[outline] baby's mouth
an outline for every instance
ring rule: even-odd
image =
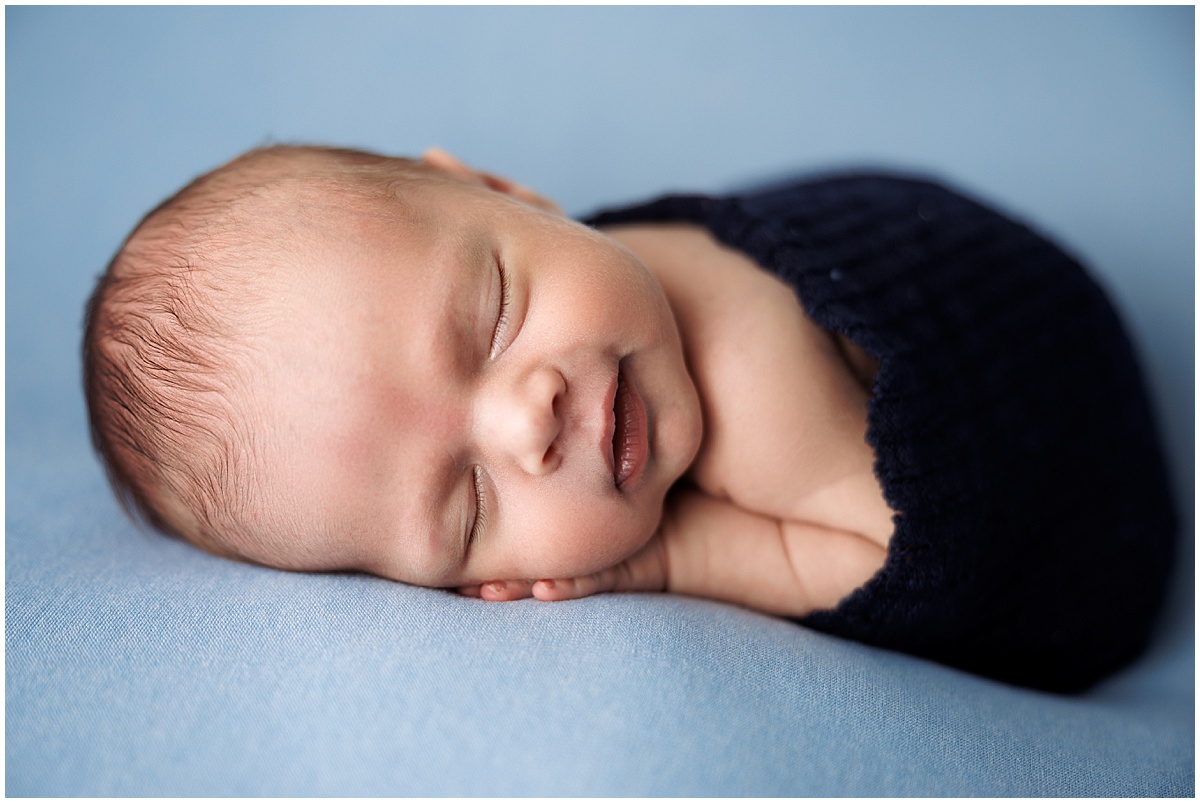
[[[635,484],[640,477],[648,456],[647,415],[644,403],[638,391],[628,379],[622,365],[619,364],[616,390],[613,407],[615,423],[612,441],[614,482],[619,490]]]

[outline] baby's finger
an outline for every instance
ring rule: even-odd
[[[508,601],[530,597],[532,593],[533,582],[522,580],[510,580],[506,581],[494,581],[482,584],[480,588],[480,595],[482,599],[489,601]]]
[[[607,569],[600,572],[582,577],[539,581],[532,587],[533,597],[543,601],[560,601],[580,598],[613,590],[615,579],[615,569]]]
[[[461,586],[456,589],[457,593],[464,596],[476,598],[480,598],[481,594],[481,585],[475,584],[476,585]]]

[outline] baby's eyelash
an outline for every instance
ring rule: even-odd
[[[487,521],[485,502],[485,498],[483,493],[482,470],[481,466],[476,466],[473,471],[473,483],[475,498],[475,515],[468,538],[468,545],[474,542],[479,534],[483,531]]]
[[[501,260],[497,258],[496,263],[500,278],[501,286],[501,294],[499,312],[493,333],[491,345],[491,354],[495,356],[498,345],[499,336],[508,320],[510,301],[510,288],[509,279]]]

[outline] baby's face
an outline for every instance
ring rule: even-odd
[[[254,380],[251,414],[268,434],[262,480],[266,507],[254,516],[277,527],[276,534],[235,544],[248,557],[270,565],[303,570],[356,569],[419,585],[456,586],[496,580],[574,577],[612,566],[644,545],[659,524],[665,493],[694,460],[702,431],[697,393],[686,368],[676,323],[658,282],[631,253],[595,231],[482,186],[453,178],[414,188],[404,201],[381,202],[375,210],[333,205],[314,214],[293,246],[299,256],[278,276],[278,306],[266,320],[263,369]]]

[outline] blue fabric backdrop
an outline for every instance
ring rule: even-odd
[[[1183,794],[1194,793],[1194,12],[1191,7],[945,8],[547,8],[12,8],[6,8],[6,782],[8,794]],[[1164,632],[1144,662],[1082,699],[1036,695],[825,637],[737,608],[677,598],[606,597],[564,606],[490,605],[356,576],[300,577],[222,562],[135,529],[121,517],[88,446],[77,359],[82,306],[96,276],[139,216],[194,175],[266,141],[314,141],[410,154],[440,144],[469,162],[534,186],[576,214],[670,190],[717,191],[804,170],[878,165],[940,175],[1036,224],[1090,264],[1114,296],[1145,359],[1184,515],[1184,553]]]

